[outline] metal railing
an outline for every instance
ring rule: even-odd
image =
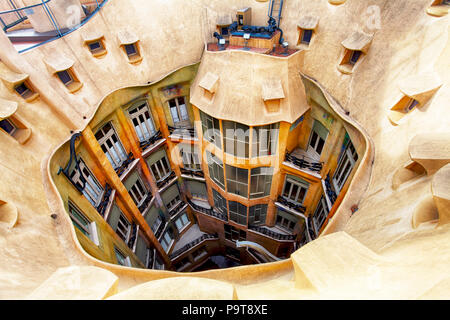
[[[216,211],[215,210],[211,208],[212,209],[205,208],[194,203],[189,199],[187,199],[188,204],[190,205],[193,210],[209,215],[224,221],[228,221],[228,217],[226,214]]]
[[[337,195],[333,188],[331,183],[329,174],[328,173],[325,179],[324,178],[325,190],[327,195],[332,205],[334,204],[337,198]]]
[[[176,176],[175,172],[174,171],[170,171],[172,172],[161,180],[156,183],[158,188],[158,189],[162,189],[166,186],[171,183],[171,182]]]
[[[205,177],[203,171],[201,170],[197,170],[189,168],[180,168],[181,174],[183,174],[197,177],[202,178],[204,178]]]
[[[292,241],[296,239],[296,235],[292,234],[287,235],[275,232],[264,227],[260,226],[249,225],[249,229],[257,232],[276,240]]]
[[[154,144],[160,140],[164,139],[163,138],[161,131],[157,131],[154,135],[147,140],[139,143],[142,150],[143,151],[144,151]]]
[[[171,135],[174,134],[181,137],[196,138],[197,136],[194,128],[178,128],[170,126],[168,126],[169,131]]]
[[[148,207],[150,203],[154,198],[151,192],[149,192],[146,196],[145,200],[142,203],[138,208],[141,213],[143,213]]]
[[[105,185],[105,191],[103,195],[102,201],[100,203],[96,208],[99,213],[102,217],[105,217],[105,213],[108,206],[113,189],[111,187],[107,182]]]
[[[130,152],[127,157],[127,159],[125,159],[119,167],[115,169],[116,172],[118,176],[121,176],[126,170],[131,163],[135,160],[134,156],[132,152]]]
[[[73,16],[70,15],[71,11],[69,5],[65,10],[66,14],[68,14],[67,23],[68,27],[61,27],[52,9],[52,4],[58,0],[43,0],[39,3],[22,7],[18,7],[13,1],[9,0],[12,10],[0,11],[0,23],[8,37],[9,35],[8,30],[30,19],[29,18],[36,14],[40,17],[46,17],[52,26],[53,30],[39,34],[40,33],[35,31],[35,35],[38,39],[47,38],[45,40],[20,50],[17,52],[22,53],[29,50],[62,37],[78,29],[91,19],[109,0],[100,0],[90,1],[92,5],[85,5],[86,1],[80,1],[80,6],[83,12],[84,16],[83,18],[80,13],[73,12]],[[53,32],[54,34],[48,36],[48,32]],[[23,28],[26,29],[31,29],[33,24],[30,24],[30,28]]]
[[[185,245],[181,248],[171,253],[169,256],[170,259],[173,260],[176,258],[202,242],[207,240],[211,240],[213,239],[218,240],[219,238],[217,234],[212,235],[210,234],[203,234],[203,235],[189,243]]]
[[[177,214],[183,210],[183,208],[188,204],[184,203],[186,202],[180,201],[176,206],[169,211],[169,215],[172,217],[176,216]]]
[[[306,207],[302,206],[303,205],[296,204],[292,202],[281,196],[279,196],[277,200],[277,202],[289,208],[299,212],[304,213],[306,212]]]
[[[287,152],[285,157],[285,161],[289,162],[298,167],[302,169],[307,169],[315,172],[320,173],[323,167],[323,163],[321,162],[313,161],[309,161],[313,159],[304,160],[308,157],[303,156],[300,158],[297,157],[292,155],[291,153]]]

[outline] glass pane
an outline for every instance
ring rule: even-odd
[[[15,130],[15,126],[9,121],[5,119],[0,121],[0,127],[4,130],[9,134],[13,132]]]

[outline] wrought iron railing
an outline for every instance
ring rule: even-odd
[[[149,204],[153,199],[154,198],[152,194],[152,193],[149,192],[146,196],[145,200],[142,203],[138,208],[141,213],[142,213],[148,208]]]
[[[167,224],[166,220],[164,219],[166,218],[164,218],[154,234],[157,239],[159,239],[159,238],[163,232],[163,231],[165,228]]]
[[[198,238],[191,242],[185,245],[181,248],[173,252],[169,255],[170,259],[173,260],[177,257],[186,252],[192,248],[196,246],[205,240],[214,239],[218,240],[219,238],[217,233],[212,235],[210,234],[204,234]]]
[[[228,217],[226,214],[216,211],[215,210],[211,208],[212,209],[205,208],[194,203],[189,199],[187,201],[193,210],[212,216],[224,221],[228,221]]]
[[[169,131],[171,135],[174,134],[179,136],[192,138],[196,138],[196,133],[194,128],[178,128],[170,126],[168,126]]]
[[[334,204],[337,198],[337,195],[333,188],[331,183],[329,174],[328,173],[325,179],[324,178],[325,187],[325,191],[332,205]]]
[[[152,249],[147,249],[148,251],[147,250],[146,267],[148,269],[152,269],[153,265],[154,257],[154,250]]]
[[[172,172],[161,180],[157,182],[157,186],[160,190],[161,189],[168,185],[171,181],[172,180],[177,176],[173,170]]]
[[[181,211],[184,206],[186,206],[186,203],[182,201],[180,201],[176,206],[169,211],[169,214],[171,217],[176,215]]]
[[[286,240],[291,241],[295,240],[296,236],[297,235],[292,234],[288,234],[288,235],[275,232],[266,228],[262,226],[259,226],[249,225],[249,229],[260,233],[265,235],[273,239],[278,240]]]
[[[323,163],[321,162],[314,161],[311,159],[305,160],[305,157],[299,158],[287,152],[285,157],[285,161],[289,162],[298,167],[302,169],[307,169],[314,172],[320,173],[323,167]]]
[[[137,239],[137,235],[138,227],[136,224],[132,224],[131,228],[131,232],[130,237],[127,244],[128,247],[133,250],[134,248],[135,243]]]
[[[113,189],[111,187],[108,183],[106,183],[102,200],[96,209],[102,217],[105,217],[105,213],[108,206]]]
[[[140,146],[142,150],[143,151],[144,151],[154,144],[160,140],[164,139],[163,138],[161,131],[157,131],[154,135],[145,141],[140,142]]]
[[[132,152],[130,152],[127,157],[127,159],[125,159],[119,167],[115,169],[116,173],[120,176],[123,174],[131,163],[132,162],[135,160],[134,156]]]
[[[197,170],[184,167],[186,168],[180,168],[181,174],[189,175],[197,177],[204,178],[204,174],[202,170]]]
[[[294,203],[281,196],[279,196],[277,200],[277,202],[289,208],[299,212],[304,213],[306,212],[306,207],[305,207],[302,205]]]

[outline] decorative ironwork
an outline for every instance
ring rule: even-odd
[[[228,217],[226,214],[216,211],[215,210],[211,208],[212,209],[205,208],[194,203],[189,199],[187,199],[188,204],[190,205],[193,210],[212,216],[222,220],[226,222],[227,220],[228,222]]]
[[[291,241],[295,240],[296,236],[297,235],[291,234],[288,235],[284,234],[278,233],[261,226],[249,225],[249,229],[263,234],[273,239],[278,240],[286,240]]]
[[[167,224],[166,220],[164,219],[166,218],[162,218],[162,221],[158,228],[154,234],[156,238],[159,238],[163,232],[163,231],[165,228]]]
[[[172,260],[196,246],[202,242],[209,239],[214,239],[218,240],[219,238],[217,233],[212,235],[210,234],[204,234],[198,238],[179,249],[175,251],[169,256],[171,260]]]
[[[120,176],[124,173],[130,164],[135,160],[134,156],[132,152],[130,152],[127,157],[127,159],[125,159],[119,167],[115,169],[116,173]]]
[[[149,192],[146,196],[145,200],[143,202],[138,208],[141,213],[142,213],[148,208],[149,204],[153,199],[154,198],[152,194]]]
[[[202,170],[197,170],[189,168],[180,168],[181,172],[181,174],[189,175],[198,177],[203,178],[204,178],[204,174]]]
[[[294,210],[299,212],[304,213],[306,212],[306,207],[303,206],[299,204],[296,204],[292,202],[281,196],[279,196],[277,200],[280,204],[284,205]]]
[[[168,126],[168,127],[170,134],[174,134],[179,136],[184,137],[196,138],[196,133],[194,128],[178,128],[170,126]]]
[[[182,210],[182,208],[187,204],[182,201],[181,201],[176,205],[177,206],[173,208],[169,211],[169,215],[172,216],[178,215],[176,214]]]
[[[323,163],[322,162],[310,161],[305,160],[305,156],[301,159],[292,155],[291,154],[287,152],[285,158],[286,161],[291,163],[300,168],[310,170],[314,172],[320,173],[323,167]]]
[[[113,190],[109,184],[107,182],[105,185],[105,191],[103,195],[102,201],[100,203],[96,208],[100,215],[103,217],[105,216],[105,212],[108,205],[109,204],[111,195]]]
[[[70,156],[69,161],[67,165],[64,169],[60,167],[60,168],[57,174],[59,175],[62,172],[69,180],[75,187],[80,193],[83,193],[86,183],[86,180],[82,173],[80,168],[79,165],[80,160],[78,159],[76,155],[75,144],[76,140],[81,137],[81,133],[79,132],[74,134],[73,134],[70,140]],[[75,161],[75,167],[79,174],[80,178],[81,186],[74,182],[71,177],[70,174],[69,170],[71,166],[73,161]]]
[[[161,131],[157,131],[154,135],[145,141],[141,142],[140,143],[140,147],[142,150],[143,151],[145,150],[160,140],[164,139],[163,138]]]
[[[160,189],[164,188],[164,187],[170,183],[172,179],[176,177],[175,173],[173,170],[172,172],[161,180],[157,182],[157,187]]]
[[[138,228],[136,224],[132,224],[130,237],[127,244],[128,247],[133,250],[133,248],[137,238],[137,232]]]
[[[328,173],[324,181],[325,185],[325,190],[328,197],[332,205],[334,204],[337,198],[337,195],[333,188],[331,183],[329,174]]]

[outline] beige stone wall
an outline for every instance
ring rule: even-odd
[[[350,0],[336,7],[325,0],[287,1],[281,26],[290,45],[298,42],[297,23],[301,16],[307,14],[320,16],[320,20],[309,49],[302,52],[303,58],[299,70],[316,79],[336,101],[367,133],[373,143],[374,159],[372,172],[352,181],[348,196],[330,224],[328,232],[343,230],[377,254],[370,252],[366,267],[380,265],[381,287],[379,297],[396,298],[431,298],[448,297],[450,290],[445,281],[450,254],[449,225],[436,226],[432,224],[425,228],[413,229],[411,221],[415,209],[425,197],[430,196],[430,177],[422,176],[397,190],[392,189],[392,176],[409,161],[408,146],[412,138],[418,133],[435,132],[448,136],[449,66],[449,15],[439,18],[427,15],[430,0],[375,0],[370,2]],[[24,146],[5,135],[0,135],[0,172],[3,182],[0,186],[1,200],[16,205],[19,215],[18,225],[11,229],[0,224],[0,257],[2,264],[0,271],[0,298],[24,298],[47,279],[57,268],[75,265],[96,265],[111,271],[119,277],[118,291],[144,282],[177,275],[169,272],[140,271],[104,264],[87,256],[77,242],[70,222],[59,213],[64,210],[45,169],[51,152],[69,138],[70,131],[84,128],[105,96],[116,89],[154,82],[175,70],[200,60],[204,46],[214,30],[214,17],[223,11],[231,13],[234,7],[252,6],[254,24],[265,25],[267,2],[247,1],[187,1],[110,0],[100,13],[79,30],[65,37],[19,55],[9,43],[4,34],[0,34],[0,60],[16,72],[28,74],[40,97],[34,103],[27,103],[0,83],[0,94],[2,98],[19,102],[17,114],[33,129],[32,137]],[[322,261],[314,270],[332,276],[334,271],[347,281],[313,295],[307,289],[323,283],[309,266],[294,270],[309,280],[297,277],[297,288],[292,287],[293,261],[227,270],[210,271],[195,275],[233,283],[239,288],[237,297],[289,297],[293,298],[318,297],[342,297],[342,288],[347,286],[348,292],[360,293],[359,297],[371,297],[369,289],[351,285],[374,274],[369,272],[351,273],[349,268],[327,268],[327,260],[313,254],[327,248],[342,248],[343,256],[361,247],[340,234],[319,238],[311,251],[299,249],[299,261],[309,258]],[[427,104],[407,115],[402,125],[394,126],[387,118],[389,110],[402,96],[398,84],[402,79],[431,70],[435,71],[444,83]],[[371,45],[350,76],[337,70],[344,49],[341,44],[351,33],[358,30],[374,34]],[[52,54],[63,55],[75,61],[73,68],[84,86],[73,95],[48,71],[42,59]],[[119,46],[117,33],[130,27],[139,37],[143,61],[137,65],[129,64]],[[82,32],[89,29],[104,33],[108,54],[100,59],[94,58],[83,44]],[[377,5],[380,9],[380,29],[372,29],[367,25],[369,5]],[[351,217],[350,206],[358,203],[359,210]],[[370,167],[372,158],[361,164]],[[361,259],[348,259],[357,265]],[[58,214],[56,221],[49,216],[54,213]]]

